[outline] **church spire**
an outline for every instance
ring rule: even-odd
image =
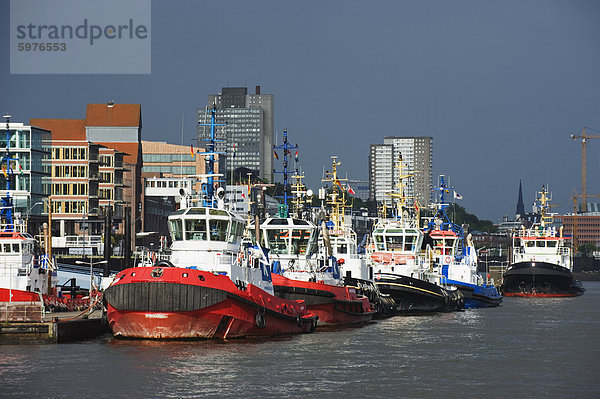
[[[516,215],[520,216],[524,216],[525,214],[523,199],[522,190],[521,179],[519,183],[519,188],[518,201],[516,211]]]

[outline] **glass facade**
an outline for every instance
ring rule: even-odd
[[[8,133],[8,141],[11,159],[8,165],[3,161],[0,174],[0,191],[10,188],[15,212],[19,212],[24,215],[41,214],[42,206],[31,207],[48,195],[50,187],[44,179],[48,171],[42,160],[50,155],[42,143],[49,137],[50,133],[33,127],[25,126],[20,123],[11,123]],[[0,129],[0,157],[6,157],[7,134],[6,129]]]

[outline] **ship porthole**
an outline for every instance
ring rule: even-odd
[[[200,281],[204,281],[205,279],[206,278],[202,275],[199,275],[198,277]]]
[[[188,273],[183,273],[182,276],[184,277],[188,277]]]

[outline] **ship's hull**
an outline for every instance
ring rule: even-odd
[[[127,269],[116,276],[115,283],[105,290],[106,312],[107,323],[115,336],[129,338],[156,339],[203,339],[218,338],[222,339],[304,333],[314,330],[316,323],[316,317],[306,312],[305,305],[300,302],[282,300],[253,285],[237,286],[227,277],[197,270],[177,268],[164,268],[161,277],[152,277],[152,267],[139,267]]]
[[[504,296],[530,297],[572,297],[582,295],[585,291],[580,282],[574,279],[572,274],[568,269],[554,264],[543,262],[520,262],[512,265],[507,269],[503,276],[503,281],[501,289]]]
[[[495,307],[500,305],[503,298],[502,296],[494,286],[483,286],[452,280],[448,280],[447,283],[455,286],[460,291],[464,298],[464,305],[465,309],[476,308]]]
[[[371,307],[367,297],[357,295],[353,287],[338,286],[316,282],[293,280],[277,274],[272,275],[275,292],[278,297],[290,300],[303,300],[306,304],[308,311],[317,315],[319,325],[340,325],[365,324],[371,321],[376,312]]]
[[[372,309],[377,310],[374,318],[381,319],[393,316],[395,312],[395,303],[390,295],[382,294],[373,281],[355,278],[346,276],[344,279],[344,285],[355,289],[357,294],[365,296],[368,298]]]
[[[463,295],[457,290],[449,290],[429,282],[411,277],[400,275],[384,273],[375,275],[375,282],[380,291],[391,296],[395,302],[396,312],[401,313],[445,312],[459,310],[464,307]]]

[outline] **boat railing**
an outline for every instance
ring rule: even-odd
[[[27,228],[26,223],[17,223],[7,224],[3,223],[1,224],[0,225],[0,231],[7,232],[14,232],[25,233],[27,232]]]

